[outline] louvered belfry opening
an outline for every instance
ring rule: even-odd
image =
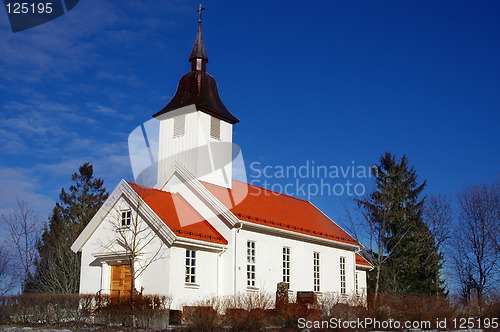
[[[210,130],[211,136],[213,139],[220,140],[220,132],[221,126],[220,119],[213,117],[211,117],[211,123]]]
[[[185,132],[185,115],[181,115],[174,118],[174,126],[173,137],[180,137],[184,136]]]

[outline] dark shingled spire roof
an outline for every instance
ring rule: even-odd
[[[203,40],[202,32],[202,28],[201,21],[198,26],[198,29],[196,38],[194,46],[190,56],[189,61],[191,61],[198,58],[205,60],[208,64],[208,57],[205,48]]]
[[[214,78],[206,72],[206,66],[208,59],[203,40],[201,22],[199,22],[197,34],[194,46],[189,59],[191,63],[191,71],[182,76],[179,82],[177,90],[171,101],[161,110],[152,116],[155,117],[182,107],[194,104],[198,110],[233,124],[240,121],[230,113],[220,99],[218,92],[217,84]]]

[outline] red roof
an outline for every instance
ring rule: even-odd
[[[356,264],[358,265],[362,265],[372,267],[372,266],[367,260],[357,253],[356,252],[355,258],[356,256]]]
[[[310,202],[234,180],[231,189],[203,182],[201,183],[219,200],[240,219],[254,223],[350,244],[357,245],[359,243],[314,206]],[[222,244],[227,244],[227,240],[207,221],[179,194],[174,194],[129,183],[132,187],[145,201],[175,234],[184,237]],[[190,224],[182,227],[179,220],[183,220],[182,225]]]
[[[167,192],[137,185],[138,184],[128,183],[141,197],[146,203],[158,216],[177,236],[204,241],[222,244],[228,244],[227,240],[207,221],[179,194],[174,194]],[[182,226],[179,220],[183,220]],[[183,222],[189,220],[194,222]]]
[[[233,180],[232,189],[230,189],[203,182],[201,183],[241,220],[249,221],[254,223],[296,232],[336,241],[357,245],[359,243],[313,205],[310,202],[272,191],[242,182]]]

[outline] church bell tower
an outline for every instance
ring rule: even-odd
[[[232,179],[232,155],[233,151],[232,140],[232,125],[240,121],[230,113],[220,99],[216,81],[206,70],[208,59],[203,40],[201,18],[201,13],[203,9],[200,4],[198,27],[195,43],[189,59],[191,70],[180,78],[177,90],[173,98],[163,109],[152,116],[160,121],[157,188],[162,189],[175,168],[176,164],[180,164],[199,180],[231,189]]]

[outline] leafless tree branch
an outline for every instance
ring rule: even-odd
[[[41,225],[39,219],[34,215],[34,211],[28,207],[27,203],[18,199],[17,202],[18,208],[7,216],[3,215],[1,216],[7,227],[9,234],[7,238],[7,242],[10,248],[15,252],[16,260],[20,263],[22,270],[20,274],[22,291],[34,266],[37,255],[36,245],[41,235]]]

